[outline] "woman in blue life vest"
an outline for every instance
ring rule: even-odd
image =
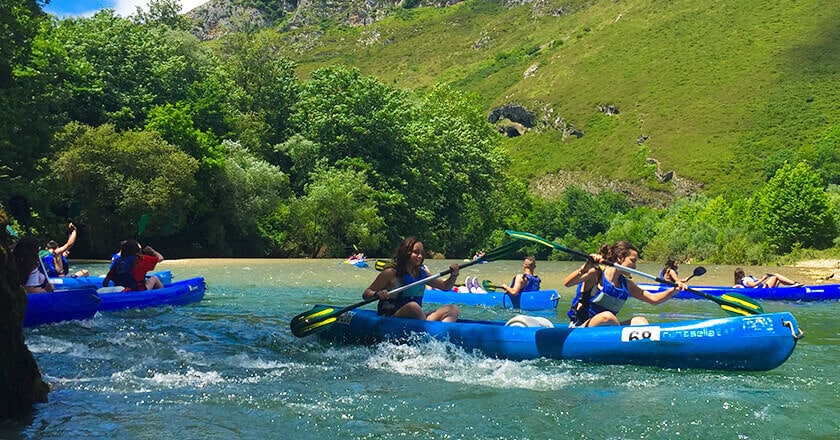
[[[363,293],[363,299],[379,296],[378,315],[435,321],[454,322],[458,320],[460,310],[456,305],[452,304],[438,308],[427,315],[422,308],[422,299],[426,287],[422,284],[401,292],[393,299],[388,291],[431,276],[428,270],[424,265],[425,255],[425,249],[423,243],[417,238],[412,236],[406,238],[398,247],[393,258],[394,266],[383,270]],[[454,286],[460,269],[456,263],[450,266],[451,273],[449,278],[445,280],[438,278],[431,280],[426,284],[432,287],[443,290],[451,290]]]
[[[540,291],[541,279],[533,273],[536,267],[536,262],[534,256],[527,256],[523,262],[523,273],[515,275],[509,285],[502,284],[500,287],[511,297],[514,308],[519,308],[521,296],[522,292]]]
[[[666,261],[665,265],[659,274],[659,278],[663,279],[669,282],[675,283],[680,282],[686,282],[686,279],[680,279],[678,274],[679,264],[679,259],[671,258]]]
[[[618,320],[617,315],[627,300],[632,297],[654,305],[666,301],[679,291],[687,289],[685,283],[678,281],[676,286],[666,291],[656,294],[645,291],[630,280],[617,268],[611,266],[599,267],[602,262],[609,261],[635,270],[639,255],[638,250],[627,241],[619,241],[611,246],[606,244],[602,245],[598,254],[591,254],[582,267],[569,274],[563,282],[568,287],[579,284],[578,292],[572,302],[568,315],[570,319],[570,327],[590,327],[604,325],[645,325],[649,323],[646,318],[638,316],[622,321]]]

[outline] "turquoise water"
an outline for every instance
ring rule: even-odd
[[[570,361],[540,360],[520,362],[492,359],[440,342],[406,345],[383,344],[371,347],[329,346],[312,337],[300,339],[290,335],[289,319],[319,303],[343,305],[355,303],[377,272],[341,264],[335,260],[189,260],[165,262],[160,268],[171,269],[176,279],[204,275],[209,285],[204,301],[194,305],[99,314],[90,320],[26,329],[26,340],[52,390],[48,403],[38,405],[30,416],[0,422],[0,439],[98,438],[141,439],[307,439],[358,438],[487,439],[604,438],[701,439],[838,438],[840,405],[840,346],[839,303],[763,303],[766,311],[792,311],[806,335],[785,365],[769,372],[684,371],[632,366],[603,366]],[[622,315],[642,314],[652,321],[726,316],[713,302],[701,301],[671,301],[656,307],[631,300]],[[577,264],[540,261],[537,270],[546,287],[562,291],[561,307],[568,307],[572,291],[560,287],[559,280]],[[503,283],[522,266],[520,261],[505,261],[471,267],[461,274]],[[513,311],[480,307],[464,307],[461,314],[470,318],[507,320]],[[701,284],[728,284],[733,267],[708,267]],[[534,313],[564,323],[563,312]],[[449,262],[429,261],[432,271],[447,269]],[[95,273],[102,273],[104,265],[87,266]],[[658,266],[641,266],[642,271],[658,272]],[[786,274],[803,279],[791,267]]]

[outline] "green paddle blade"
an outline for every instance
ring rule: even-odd
[[[501,287],[494,284],[489,280],[484,279],[486,280],[482,280],[481,284],[482,288],[483,288],[488,291],[501,289]]]
[[[718,303],[722,309],[732,314],[748,316],[752,314],[759,314],[764,313],[763,307],[753,299],[741,294],[733,292],[729,292],[719,296],[722,301]]]
[[[142,214],[138,221],[138,227],[137,231],[138,236],[142,234],[146,228],[150,218],[150,214],[149,213],[145,213],[143,214]]]
[[[343,309],[336,309],[332,307],[320,306],[316,306],[310,311],[299,314],[292,319],[290,325],[291,330],[294,336],[299,337],[303,337],[321,330],[334,323],[339,315],[343,313]]]
[[[393,267],[394,265],[393,261],[389,259],[390,260],[381,259],[377,259],[374,266],[377,271],[382,271],[390,267]]]

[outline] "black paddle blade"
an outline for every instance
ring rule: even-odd
[[[704,275],[707,271],[704,267],[700,266],[699,266],[694,269],[692,276],[700,276]]]
[[[292,319],[290,323],[290,327],[293,335],[297,337],[304,337],[317,332],[336,321],[337,316],[340,312],[340,309],[336,309],[332,307],[316,306],[310,311],[299,314]]]

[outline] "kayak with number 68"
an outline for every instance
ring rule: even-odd
[[[477,350],[491,357],[519,360],[542,358],[575,360],[603,364],[626,364],[670,368],[688,368],[722,370],[768,371],[778,367],[789,358],[802,334],[793,315],[787,312],[702,320],[671,322],[634,326],[604,326],[588,328],[529,326],[533,322],[545,324],[545,320],[515,318],[508,322],[459,320],[451,323],[379,316],[375,311],[358,309],[345,312],[317,334],[324,340],[345,343],[370,345],[382,341],[410,341],[416,339],[416,335],[449,342],[467,351]]]

